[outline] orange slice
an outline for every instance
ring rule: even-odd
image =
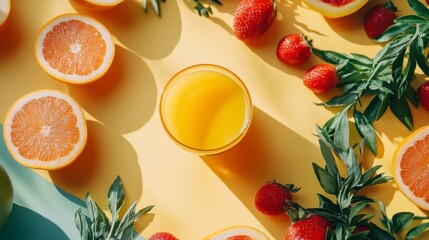
[[[10,0],[0,0],[0,31],[2,31],[3,30],[5,26],[10,13],[11,5],[11,4]]]
[[[39,90],[28,94],[22,97],[14,103],[7,113],[3,126],[3,133],[6,146],[9,151],[15,160],[27,167],[51,170],[62,168],[73,162],[79,155],[82,151],[86,143],[87,135],[87,130],[84,115],[77,102],[67,95],[55,90]]]
[[[422,127],[418,129],[403,140],[398,146],[394,154],[393,164],[394,178],[400,190],[409,200],[422,209],[429,210],[429,124],[428,126]]]
[[[263,233],[260,231],[252,227],[246,226],[233,226],[221,230],[214,233],[203,239],[206,240],[269,240],[268,236]]]
[[[124,1],[125,0],[72,0],[77,4],[90,10],[99,11],[103,11],[108,10],[116,6]]]
[[[44,25],[38,34],[35,45],[36,58],[39,64],[46,73],[56,79],[67,83],[78,84],[83,84],[92,82],[102,77],[108,70],[114,58],[115,46],[112,38],[109,32],[101,23],[90,17],[76,14],[67,14],[56,17]]]
[[[337,18],[346,16],[351,14],[357,11],[363,7],[369,0],[303,0],[310,8],[320,13],[324,16],[330,18]]]

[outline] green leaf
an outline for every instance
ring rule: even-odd
[[[361,178],[361,182],[363,186],[368,186],[367,183],[372,179],[376,172],[378,170],[382,167],[381,165],[377,165],[372,167],[371,168],[364,172]]]
[[[327,107],[331,107],[346,106],[355,103],[359,96],[359,93],[357,93],[351,90],[349,90],[343,94],[333,98],[330,100],[324,103],[319,104],[317,105],[322,105]]]
[[[393,225],[391,221],[388,217],[386,211],[386,209],[384,205],[381,201],[379,201],[379,205],[380,211],[382,215],[381,219],[380,217],[380,222],[390,231],[388,232],[392,232],[393,226],[391,225]]]
[[[423,72],[427,75],[429,75],[429,65],[427,60],[425,56],[424,55],[424,51],[426,47],[426,46],[421,36],[419,35],[417,38],[416,42],[412,45],[413,50],[412,50],[415,55],[415,59],[416,59],[418,65]]]
[[[160,2],[161,0],[150,0],[151,4],[152,7],[155,13],[159,16],[161,16],[161,9]],[[142,7],[145,12],[147,12],[147,4],[148,6],[147,1],[149,0],[143,0],[142,3]],[[163,0],[161,1],[165,2],[165,0]]]
[[[96,238],[102,237],[106,232],[106,231],[110,226],[109,227],[109,222],[107,217],[103,211],[91,198],[88,192],[86,195],[86,202],[89,212],[91,222],[91,227],[92,235]]]
[[[371,230],[369,234],[368,235],[369,238],[373,240],[396,240],[394,236],[393,236],[388,232],[382,229],[373,223],[370,223],[370,230]]]
[[[406,53],[406,48],[401,48],[401,49],[398,53],[398,54],[393,61],[392,64],[391,69],[392,67],[392,76],[393,82],[397,85],[395,86],[399,86],[399,83],[402,78],[402,69],[404,61],[405,51]]]
[[[375,130],[371,123],[366,117],[365,115],[360,112],[356,110],[354,110],[354,114],[355,124],[360,135],[360,136],[364,138],[367,145],[370,149],[373,154],[376,155],[377,153],[377,148],[376,135]]]
[[[351,206],[349,215],[349,219],[351,219],[355,217],[363,208],[367,207],[370,203],[365,201],[364,201],[356,203],[352,206]],[[362,216],[364,216],[363,214]]]
[[[337,195],[337,202],[341,209],[345,209],[349,207],[350,207],[351,202],[353,197],[353,192],[351,191],[353,184],[354,186],[355,178],[353,174],[352,175],[348,175],[346,179],[340,187],[340,189]]]
[[[408,4],[417,15],[422,17],[429,18],[429,11],[424,4],[420,2],[417,0],[408,0]]]
[[[311,50],[314,54],[318,56],[325,61],[332,64],[337,64],[348,59],[346,55],[332,51],[328,51],[322,50],[312,47]]]
[[[391,98],[390,99],[390,108],[393,114],[411,131],[413,128],[413,119],[411,111],[407,101],[405,97],[402,97],[398,99],[397,97],[393,97]]]
[[[417,93],[413,88],[411,85],[408,85],[405,91],[404,95],[413,105],[413,106],[417,108],[419,106],[419,102]]]
[[[118,227],[118,232],[123,232],[129,225],[134,224],[137,219],[143,214],[148,212],[155,206],[149,206],[142,209],[135,213],[137,203],[135,200],[127,210],[122,219]]]
[[[396,37],[397,35],[402,34],[405,32],[411,32],[413,31],[412,26],[408,25],[410,24],[405,24],[400,23],[392,25],[385,30],[382,34],[374,39],[375,41],[380,42],[386,42]]]
[[[314,171],[319,182],[324,191],[329,194],[336,194],[338,188],[337,186],[337,182],[335,177],[330,175],[328,171],[320,167],[317,164],[313,163],[312,163]]]
[[[326,164],[326,168],[330,176],[335,176],[339,175],[337,166],[336,161],[333,154],[331,150],[324,142],[319,139],[319,144],[321,152]]]
[[[85,240],[92,239],[92,235],[90,229],[90,227],[86,219],[86,217],[83,213],[82,208],[79,208],[75,213],[75,222],[76,226],[80,233],[81,239],[81,240]]]
[[[429,222],[421,224],[420,224],[414,227],[407,232],[406,235],[405,239],[408,240],[419,237],[426,229],[429,229]]]
[[[396,23],[401,24],[407,24],[411,25],[420,24],[426,24],[427,22],[427,20],[423,17],[415,15],[407,15],[399,17],[393,21]]]
[[[109,209],[112,215],[112,221],[115,222],[119,217],[119,212],[124,203],[125,195],[122,183],[120,176],[117,176],[117,177],[112,184],[109,189],[108,194],[108,201]]]
[[[401,212],[393,215],[392,220],[393,229],[391,230],[395,233],[398,233],[407,227],[411,224],[413,220],[414,214],[410,212]]]
[[[380,94],[380,95],[375,96],[367,107],[364,112],[364,114],[370,122],[373,122],[380,119],[386,111],[389,105],[389,96],[384,94]]]
[[[347,113],[349,108],[344,108],[337,116],[337,123],[335,126],[334,141],[334,145],[344,151],[346,151],[350,148],[349,141],[349,126]]]
[[[82,239],[89,240],[109,239],[114,240],[124,239],[128,240],[132,238],[135,220],[143,214],[151,210],[154,206],[149,206],[134,214],[136,201],[125,214],[121,222],[118,221],[118,213],[124,201],[124,191],[120,177],[118,176],[111,185],[108,192],[109,204],[109,208],[112,214],[112,220],[109,220],[104,212],[92,198],[88,192],[85,199],[88,208],[89,218],[88,218],[83,214],[82,209],[78,209],[75,214],[75,224],[81,234]]]
[[[326,209],[331,212],[334,213],[340,212],[338,206],[329,199],[326,197],[320,194],[316,194],[318,195],[319,203],[319,208]]]

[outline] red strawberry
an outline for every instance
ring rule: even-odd
[[[289,34],[280,40],[277,46],[276,56],[283,62],[287,64],[299,64],[303,63],[308,60],[311,55],[310,47],[307,42],[304,36],[299,34]]]
[[[293,184],[281,184],[274,181],[269,181],[258,190],[255,197],[255,205],[258,210],[263,213],[271,216],[280,214],[286,211],[284,208],[287,204],[286,200],[292,200],[292,193],[299,191],[299,188],[295,188]]]
[[[335,66],[328,64],[319,64],[314,66],[308,70],[305,74],[303,78],[304,85],[315,93],[323,93],[328,91],[335,87],[339,80],[337,76]]]
[[[293,223],[288,229],[286,233],[285,240],[299,240],[303,239],[308,240],[325,240],[326,232],[332,227],[330,222],[325,218],[318,215],[310,215],[305,218],[299,220]]]
[[[250,41],[259,37],[266,32],[273,22],[275,18],[276,14],[276,6],[274,0],[242,0],[239,4],[234,14],[233,25],[234,33],[240,40],[245,41]]]
[[[418,87],[417,91],[419,102],[422,107],[428,111],[429,111],[429,81],[426,81]]]
[[[373,7],[367,12],[364,18],[364,28],[367,36],[371,38],[375,38],[382,34],[389,26],[393,25],[394,21],[397,17],[396,13],[395,13],[397,9],[391,1],[384,4],[380,4]]]
[[[158,232],[154,234],[147,240],[177,240],[179,239],[175,237],[175,236],[170,233],[166,232]]]

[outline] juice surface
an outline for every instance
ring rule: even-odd
[[[191,148],[205,150],[217,149],[229,144],[235,140],[243,131],[246,127],[249,114],[248,104],[246,100],[245,92],[240,85],[228,76],[218,72],[209,70],[203,70],[189,73],[181,79],[173,84],[169,90],[169,94],[165,102],[165,122],[168,129],[173,137],[184,145]]]

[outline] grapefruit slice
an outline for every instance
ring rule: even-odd
[[[10,13],[11,5],[11,4],[10,0],[0,0],[0,32],[3,30],[5,26]]]
[[[221,230],[214,233],[203,239],[206,240],[269,240],[268,236],[263,233],[260,231],[252,227],[246,226],[233,226]]]
[[[112,38],[109,32],[101,23],[90,17],[77,14],[65,14],[57,17],[45,24],[41,29],[37,37],[35,47],[36,57],[39,64],[44,71],[55,79],[68,83],[75,84],[83,84],[92,82],[102,77],[108,70],[114,58],[115,46]]]
[[[303,0],[310,8],[320,13],[324,16],[330,18],[337,18],[346,16],[351,14],[357,11],[363,7],[369,0]]]
[[[394,178],[401,192],[412,202],[419,207],[425,210],[429,210],[429,134],[429,126],[419,128],[403,140],[398,146],[394,153],[393,164]]]
[[[103,11],[108,10],[116,6],[124,1],[125,0],[73,0],[75,3],[81,6],[90,10],[99,11]]]
[[[3,126],[3,133],[6,146],[14,159],[23,165],[32,168],[52,170],[61,168],[66,166],[73,162],[79,155],[82,151],[86,143],[87,135],[87,130],[84,115],[78,104],[75,100],[61,92],[47,89],[32,92],[18,99],[11,107],[7,113]]]

